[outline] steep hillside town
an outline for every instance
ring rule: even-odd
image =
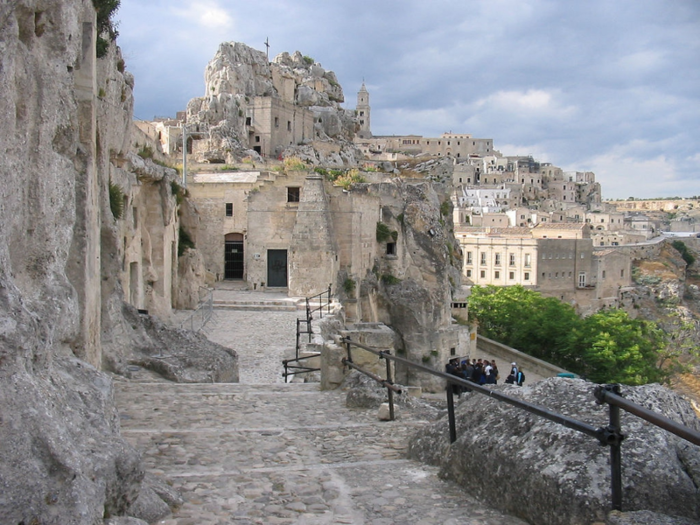
[[[389,518],[418,494],[428,503],[399,521],[445,523],[458,518],[448,502],[437,516],[435,487],[404,497],[388,483],[425,477],[404,460],[407,432],[427,422],[419,410],[394,429],[390,448],[373,415],[355,410],[348,418],[343,391],[328,397],[315,385],[239,385],[238,340],[222,347],[196,331],[173,327],[173,309],[196,309],[214,284],[233,280],[248,292],[269,291],[305,298],[327,289],[334,311],[306,333],[326,367],[321,386],[335,388],[349,375],[341,337],[373,343],[431,371],[476,349],[477,329],[465,321],[468,285],[516,282],[576,304],[581,312],[615,304],[648,316],[661,305],[674,308],[686,326],[698,319],[683,301],[700,296],[688,270],[692,255],[656,237],[663,229],[697,254],[695,201],[631,209],[604,202],[593,173],[567,173],[529,157],[508,157],[495,150],[493,140],[449,133],[433,140],[415,136],[375,137],[371,130],[369,91],[361,86],[356,109],[343,109],[344,93],[334,73],[299,52],[273,58],[240,43],[223,43],[205,71],[206,92],[175,117],[133,124],[133,78],[115,42],[117,33],[111,19],[120,2],[15,0],[0,16],[0,109],[6,117],[0,137],[3,200],[0,209],[0,484],[0,523],[146,524],[159,522],[183,506],[194,514],[171,522],[192,523],[238,520],[260,523],[361,523],[376,519],[379,505]],[[696,454],[676,452],[675,441],[662,448],[676,456],[675,479],[641,474],[631,484],[653,478],[697,498]],[[397,382],[417,390],[446,392],[444,379],[421,379],[400,365],[385,366]],[[658,404],[692,422],[692,408],[670,396]],[[648,484],[646,490],[664,501],[655,508],[665,511],[679,499]],[[373,440],[360,458],[353,443],[361,429]],[[394,465],[396,475],[377,477],[376,461]],[[346,474],[359,464],[367,469],[354,474],[352,491]],[[683,513],[697,517],[697,507],[684,503]],[[260,329],[238,318],[233,321],[253,332]],[[268,348],[255,340],[262,360]],[[407,413],[415,405],[405,396]],[[552,381],[565,389],[565,378]]]
[[[306,55],[282,53],[269,63],[264,53],[240,43],[224,43],[206,68],[206,95],[192,100],[178,118],[136,123],[174,163],[182,157],[183,132],[187,138],[185,159],[191,166],[183,181],[204,218],[193,234],[210,280],[243,279],[251,288],[288,287],[291,294],[311,293],[320,286],[299,276],[303,264],[293,259],[301,250],[292,241],[302,214],[297,212],[305,194],[320,196],[304,183],[308,174],[329,180],[354,168],[355,182],[326,184],[327,191],[340,193],[321,200],[314,211],[327,217],[320,223],[326,255],[337,253],[332,246],[348,244],[354,259],[325,257],[330,263],[322,280],[332,283],[338,270],[355,279],[362,278],[377,260],[400,260],[406,246],[397,238],[375,252],[362,237],[328,227],[332,224],[349,224],[337,216],[341,201],[355,202],[342,211],[360,217],[366,227],[367,206],[357,204],[359,195],[367,195],[364,184],[402,184],[419,179],[439,181],[450,186],[449,203],[441,203],[443,213],[449,213],[455,238],[449,254],[459,266],[463,285],[522,285],[573,304],[583,314],[605,307],[624,306],[624,297],[632,285],[633,253],[628,246],[660,241],[666,236],[693,236],[700,231],[699,200],[635,201],[614,202],[602,200],[603,191],[593,172],[567,171],[529,156],[509,156],[497,150],[493,139],[452,132],[431,138],[414,135],[376,136],[372,134],[370,94],[363,82],[358,92],[354,110],[341,108],[345,95],[334,74]],[[278,254],[288,249],[282,264],[289,276],[277,276],[269,267],[271,250]],[[382,198],[375,203],[372,223],[382,220]],[[301,161],[293,170],[279,166],[282,159]],[[360,246],[371,253],[359,260]],[[260,220],[263,206],[266,220]]]

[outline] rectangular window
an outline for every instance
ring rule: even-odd
[[[500,266],[501,264],[501,255],[500,253],[496,253],[495,256],[495,264],[496,266]]]
[[[396,243],[394,242],[387,242],[386,249],[386,255],[396,255]]]
[[[483,269],[480,273],[480,276],[483,280],[486,276],[486,273]]]
[[[278,117],[274,117],[274,124],[275,128],[279,128],[279,119]]]
[[[606,272],[604,269],[602,272],[602,278],[605,279],[606,277]]]
[[[480,264],[482,265],[486,265],[487,263],[487,254],[485,253],[481,253],[481,259]]]
[[[499,271],[495,271],[494,274],[494,278],[496,279],[500,279],[500,273]]]
[[[287,124],[287,131],[291,132],[292,130],[292,128],[291,121],[288,121]]]
[[[255,142],[258,143],[260,142],[260,136],[255,136]]]
[[[514,265],[515,267],[515,254],[510,254],[509,257],[509,266],[513,267]]]
[[[530,279],[530,274],[529,272],[525,272],[524,275],[524,281],[529,281]]]
[[[287,190],[287,202],[294,203],[298,203],[300,200],[300,187],[288,187]]]
[[[250,126],[251,124],[251,122],[252,118],[250,117],[246,117],[246,123],[245,121],[246,126]]]
[[[472,252],[467,252],[467,259],[466,264],[470,264],[469,265],[473,264],[473,256]]]
[[[524,266],[526,267],[530,267],[531,265],[531,254],[527,253],[526,255],[525,253],[525,262]]]
[[[584,272],[580,272],[578,276],[578,287],[581,288],[585,287],[586,285],[586,273]]]
[[[514,272],[509,272],[509,278],[510,280],[514,280],[515,279],[515,275]]]
[[[466,276],[469,278],[473,277],[472,276],[472,269],[471,271],[470,269],[466,271]]]
[[[233,203],[226,203],[225,206],[225,212],[227,217],[232,217],[233,215]]]
[[[624,277],[624,270],[623,268],[620,272],[620,277]]]

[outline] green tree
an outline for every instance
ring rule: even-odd
[[[662,380],[667,376],[660,367],[660,358],[666,342],[664,333],[652,322],[639,319],[633,319],[622,309],[607,309],[581,320],[581,324],[570,333],[568,354],[576,357],[577,363],[574,370],[594,382],[621,383],[632,385],[639,385]]]
[[[554,298],[545,298],[538,293],[519,286],[500,287],[491,286],[473,286],[469,301],[469,320],[478,323],[480,334],[586,377],[595,382],[617,382],[634,385],[663,380],[666,375],[660,366],[667,346],[664,333],[652,322],[630,318],[625,311],[616,309],[605,310],[584,319],[580,318],[571,306]]]

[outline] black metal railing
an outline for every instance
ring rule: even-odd
[[[301,342],[301,336],[307,333],[309,344],[312,340],[313,330],[312,326],[313,314],[319,311],[319,318],[323,317],[325,307],[327,315],[331,313],[331,297],[332,285],[329,284],[328,289],[320,293],[310,297],[305,298],[305,317],[296,319],[296,334],[295,357],[287,360],[283,360],[284,371],[283,376],[286,383],[289,376],[304,373],[319,371],[320,369],[316,367],[307,366],[301,362],[311,359],[318,356],[313,355],[307,356],[300,356]]]
[[[393,419],[393,392],[401,392],[391,379],[390,360],[441,378],[447,381],[446,391],[450,440],[452,444],[457,440],[454,407],[454,384],[474,392],[492,397],[498,401],[506,403],[597,439],[601,445],[610,446],[611,482],[611,498],[613,510],[621,510],[622,506],[621,442],[626,438],[622,432],[620,420],[620,408],[682,438],[696,445],[700,445],[700,433],[630,401],[622,397],[619,385],[595,385],[594,396],[599,404],[607,403],[609,407],[609,424],[604,427],[595,427],[589,424],[525,401],[511,397],[503,393],[453,375],[437,371],[418,363],[393,355],[387,351],[381,351],[353,341],[347,337],[341,340],[346,346],[347,357],[342,360],[343,364],[357,370],[388,388],[391,419]],[[368,351],[387,361],[387,378],[384,379],[354,364],[351,351],[352,346]]]

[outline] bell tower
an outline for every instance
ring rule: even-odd
[[[372,136],[370,125],[370,113],[369,94],[363,82],[357,96],[357,100],[356,113],[360,128],[358,135],[359,138],[371,138]]]

